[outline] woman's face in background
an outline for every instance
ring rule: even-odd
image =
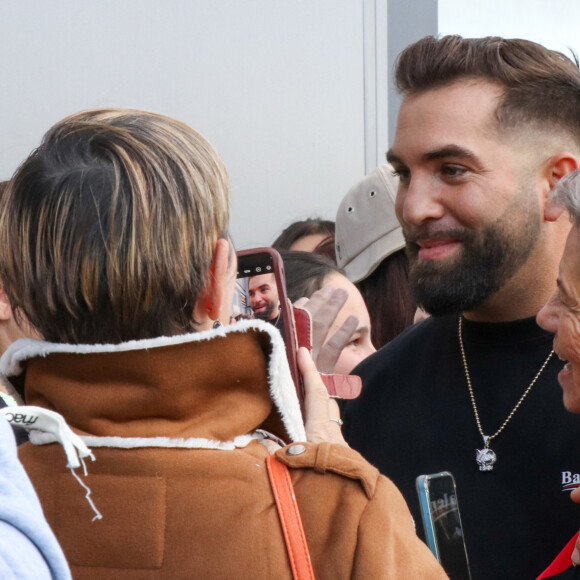
[[[327,339],[336,332],[349,316],[353,315],[357,317],[359,322],[357,328],[350,341],[343,350],[336,364],[334,372],[338,374],[348,374],[363,360],[376,351],[371,341],[371,326],[370,317],[364,301],[358,289],[343,274],[333,273],[325,278],[323,286],[330,286],[344,288],[348,293],[348,299],[338,314],[327,335]]]

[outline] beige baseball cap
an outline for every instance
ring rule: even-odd
[[[345,270],[348,278],[353,282],[357,282],[369,276],[387,256],[405,247],[403,232],[395,214],[394,204],[399,179],[394,175],[392,165],[386,164],[379,167],[352,187],[343,199],[338,210],[336,220],[335,247],[338,266]]]

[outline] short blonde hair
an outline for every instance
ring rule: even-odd
[[[48,341],[78,343],[118,342],[195,331],[194,306],[207,281],[216,241],[226,234],[229,219],[230,183],[223,162],[209,142],[187,125],[168,117],[144,111],[113,109],[84,111],[66,118],[49,129],[38,148],[24,161],[11,180],[0,204],[0,276],[16,313],[23,313]]]

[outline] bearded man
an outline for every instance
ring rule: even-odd
[[[528,41],[496,38],[466,39],[456,36],[440,38],[427,37],[408,47],[399,58],[395,78],[404,98],[399,114],[395,140],[386,157],[400,178],[395,208],[407,241],[411,280],[417,302],[434,316],[412,327],[356,368],[365,385],[360,399],[351,403],[345,411],[345,432],[348,442],[399,486],[419,523],[415,477],[447,470],[455,476],[473,579],[530,579],[538,575],[578,527],[578,517],[567,493],[580,478],[580,421],[564,412],[556,376],[562,365],[551,349],[552,336],[538,327],[534,317],[555,289],[559,261],[570,226],[568,218],[551,212],[547,201],[553,187],[564,175],[578,168],[580,149],[580,71],[566,56]]]

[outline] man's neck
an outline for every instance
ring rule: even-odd
[[[530,290],[527,296],[520,296],[521,300],[519,300],[517,295],[512,296],[510,300],[501,300],[499,293],[495,295],[478,308],[474,310],[464,312],[463,314],[466,319],[477,322],[505,322],[523,319],[536,316],[539,311],[549,298],[551,292],[548,292],[545,297],[535,296],[530,296],[531,293],[536,294]]]

